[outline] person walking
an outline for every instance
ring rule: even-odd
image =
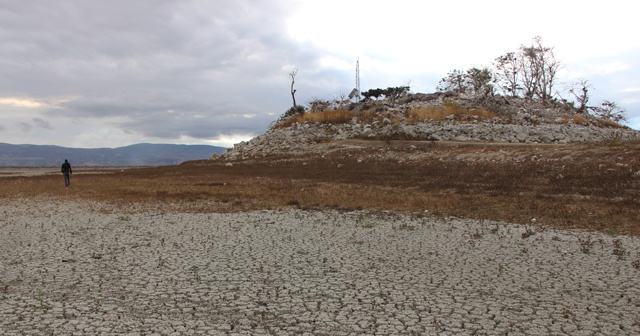
[[[68,189],[70,186],[70,176],[72,173],[71,165],[70,164],[66,158],[65,161],[62,165],[61,168],[61,172],[63,173],[65,184],[65,185]]]

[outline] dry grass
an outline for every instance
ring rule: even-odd
[[[564,124],[568,124],[570,121],[576,124],[580,124],[585,125],[589,123],[587,119],[583,116],[579,115],[575,115],[571,116],[564,115],[562,116],[563,122]]]
[[[587,125],[589,124],[589,120],[585,117],[581,115],[572,115],[574,116],[563,115],[562,120],[563,124],[567,124],[571,122],[576,124]],[[610,120],[595,119],[598,124],[602,127],[613,128],[623,128],[624,126],[614,121]]]
[[[389,118],[392,124],[396,124],[400,122],[400,118],[391,113],[385,112],[376,112],[374,108],[373,110],[365,110],[358,113],[354,111],[340,110],[327,110],[316,112],[308,112],[301,115],[295,115],[283,121],[276,125],[277,128],[282,128],[289,127],[296,123],[305,123],[343,124],[351,122],[355,118],[364,123],[370,124],[375,121],[381,121],[385,118]],[[496,118],[496,114],[481,107],[473,109],[468,109],[452,102],[445,101],[442,106],[417,108],[408,110],[405,114],[405,119],[410,122],[421,122],[430,120],[435,121],[441,121],[451,115],[455,121],[468,121],[475,118],[486,119]]]
[[[294,116],[280,123],[275,127],[279,128],[283,128],[288,127],[296,123],[310,122],[313,123],[338,124],[342,124],[346,123],[351,122],[352,118],[356,117],[356,113],[354,111],[340,110],[327,110],[323,111],[315,112],[310,112],[299,115]]]
[[[293,206],[308,209],[362,209],[404,211],[419,215],[454,216],[478,219],[500,220],[518,223],[529,223],[532,218],[537,218],[537,223],[551,227],[596,230],[613,234],[622,233],[640,235],[640,144],[624,144],[619,146],[474,147],[470,146],[447,147],[441,146],[418,148],[424,156],[419,160],[400,160],[379,155],[382,151],[378,148],[344,150],[306,157],[273,157],[260,161],[234,162],[232,167],[217,161],[192,162],[177,166],[77,174],[72,177],[73,188],[65,189],[60,174],[29,177],[1,177],[0,198],[66,198],[79,201],[92,200],[106,202],[122,212],[134,209],[151,209],[159,211],[218,212],[270,209]],[[396,146],[384,149],[401,156],[417,149],[406,146]],[[507,160],[476,160],[485,155],[505,155]],[[537,159],[510,160],[509,157],[533,157]]]
[[[601,127],[616,128],[624,128],[624,126],[614,121],[610,120],[606,120],[598,119],[598,122]]]
[[[443,106],[425,107],[407,110],[406,117],[412,122],[420,122],[430,120],[437,121],[441,121],[449,116],[453,116],[454,120],[458,120],[460,121],[469,119],[471,117],[478,117],[482,119],[490,119],[496,117],[496,114],[481,107],[473,109],[468,109],[451,102],[444,102]]]

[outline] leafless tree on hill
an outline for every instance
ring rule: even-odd
[[[528,47],[521,45],[520,50],[524,64],[522,74],[523,80],[523,84],[525,91],[525,97],[530,98],[537,97],[547,104],[554,96],[554,88],[557,78],[557,73],[562,66],[560,62],[556,60],[553,48],[544,47],[542,44],[542,38],[538,36],[533,39],[533,44]]]
[[[567,91],[573,95],[577,103],[579,104],[577,108],[577,113],[582,114],[587,114],[588,110],[588,103],[590,98],[589,95],[589,89],[593,88],[589,82],[585,79],[580,79],[579,81],[571,84]]]
[[[504,92],[512,97],[517,97],[522,87],[520,84],[521,80],[521,75],[523,64],[515,52],[509,52],[495,59],[494,66],[496,70],[495,75],[496,82],[498,85]]]
[[[499,87],[507,94],[513,97],[522,97],[532,99],[536,98],[545,103],[550,102],[556,95],[555,88],[558,71],[562,68],[562,64],[556,59],[553,48],[543,46],[542,38],[537,35],[530,46],[521,45],[518,52],[509,52],[495,59],[494,63],[496,80]]]
[[[609,120],[618,123],[622,121],[626,121],[626,110],[620,107],[614,102],[606,100],[605,99],[600,106],[590,107],[594,115],[599,118],[605,120]]]
[[[293,109],[296,110],[297,108],[297,106],[295,98],[295,94],[297,90],[294,89],[295,79],[298,73],[298,68],[293,68],[289,73],[289,75],[291,79],[291,86],[290,91],[291,89],[291,94],[293,102]]]

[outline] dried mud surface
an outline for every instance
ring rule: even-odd
[[[4,335],[96,335],[100,334],[159,335],[282,335],[319,334],[342,335],[389,334],[408,335],[627,335],[640,333],[640,242],[637,238],[576,231],[556,230],[534,225],[521,225],[454,218],[414,217],[393,213],[347,212],[288,209],[234,213],[164,213],[160,211],[133,211],[100,202],[76,202],[36,199],[31,201],[11,200],[0,205],[0,333]]]

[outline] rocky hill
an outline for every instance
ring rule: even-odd
[[[479,101],[478,99],[441,93],[428,94],[410,94],[392,101],[386,100],[361,102],[357,108],[351,103],[344,112],[348,118],[332,119],[311,118],[315,114],[319,115],[327,111],[311,111],[306,113],[310,118],[294,116],[282,119],[262,135],[236,145],[221,155],[222,159],[236,159],[259,158],[271,155],[305,153],[318,144],[350,139],[371,140],[406,140],[440,142],[451,141],[465,143],[518,144],[566,144],[640,140],[640,132],[615,123],[580,114],[571,109],[559,104],[548,106],[523,99],[500,97],[499,101]],[[414,117],[422,111],[431,112],[420,119]]]

